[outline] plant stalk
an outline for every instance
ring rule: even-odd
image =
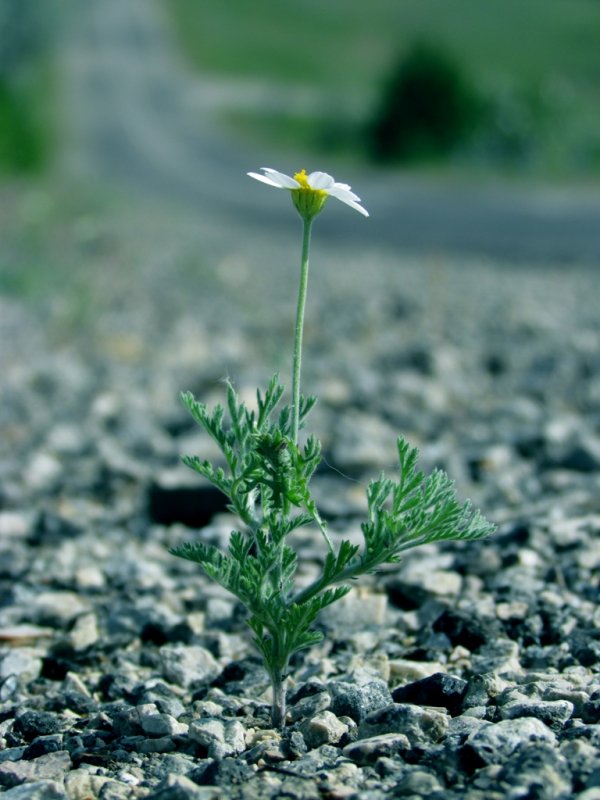
[[[298,442],[300,407],[300,386],[304,316],[307,292],[309,265],[309,258],[312,218],[307,216],[303,218],[303,235],[300,280],[296,316],[294,346],[292,384],[292,439],[296,446]]]
[[[285,724],[286,710],[286,680],[281,671],[270,674],[272,685],[272,702],[271,715],[273,727],[280,730],[284,728]]]

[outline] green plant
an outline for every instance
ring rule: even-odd
[[[275,726],[284,726],[286,710],[285,691],[286,672],[292,655],[317,643],[322,635],[312,627],[320,611],[350,592],[350,582],[384,564],[397,563],[405,550],[430,542],[451,539],[478,539],[494,529],[469,503],[458,503],[451,479],[439,469],[427,477],[415,467],[419,452],[400,437],[397,441],[399,476],[396,481],[381,474],[367,488],[368,516],[362,527],[362,547],[345,540],[334,546],[310,492],[310,480],[321,459],[321,444],[312,434],[300,445],[299,432],[317,399],[301,395],[300,388],[303,321],[307,287],[311,225],[330,195],[369,216],[347,184],[336,183],[326,173],[297,173],[293,178],[266,168],[264,174],[248,173],[271,186],[288,189],[304,223],[304,229],[293,360],[291,404],[283,404],[284,388],[275,375],[264,392],[258,391],[255,411],[241,403],[231,383],[227,384],[227,418],[223,405],[210,410],[189,392],[182,394],[183,403],[196,421],[220,447],[227,468],[216,468],[207,460],[186,456],[183,462],[206,478],[229,498],[231,511],[238,517],[244,529],[232,531],[228,551],[198,541],[172,548],[174,554],[198,563],[205,573],[237,597],[249,611],[248,622],[273,687],[272,721]],[[300,590],[295,586],[298,556],[288,542],[289,533],[304,525],[314,525],[320,530],[327,550],[319,577]]]

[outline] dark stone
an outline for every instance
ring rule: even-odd
[[[13,725],[13,731],[21,736],[23,740],[31,742],[38,736],[48,735],[59,733],[65,726],[64,720],[54,714],[41,711],[26,711],[16,719]]]
[[[148,643],[160,646],[169,642],[169,635],[163,626],[156,622],[148,622],[143,627],[140,633],[140,640],[144,643]]]
[[[64,680],[68,672],[76,670],[74,661],[67,656],[61,654],[58,652],[52,652],[47,656],[42,659],[42,666],[41,677],[45,678],[52,681],[60,681]]]
[[[64,746],[62,741],[63,737],[56,734],[46,736],[41,736],[35,739],[26,749],[22,757],[26,760],[31,760],[43,755],[61,750]]]
[[[32,531],[28,539],[28,544],[32,546],[47,545],[57,545],[66,539],[72,539],[82,535],[83,528],[59,515],[43,509],[39,514]]]
[[[394,606],[404,611],[412,611],[418,609],[428,596],[424,591],[419,592],[418,598],[414,585],[406,585],[395,579],[393,579],[387,583],[386,589],[389,601]]]
[[[594,629],[575,629],[569,638],[570,648],[573,655],[582,666],[587,667],[591,667],[600,661],[600,641],[596,638],[598,635],[598,631]]]
[[[515,450],[522,458],[529,459],[540,459],[545,450],[546,439],[541,435],[533,433],[519,436],[513,443]]]
[[[306,754],[308,749],[304,737],[300,731],[291,731],[288,738],[283,741],[283,750],[286,757],[290,760],[296,760]]]
[[[505,358],[502,354],[496,353],[489,353],[484,359],[483,364],[485,369],[491,376],[496,377],[504,374],[507,370],[507,363]]]
[[[598,452],[584,445],[575,445],[559,459],[550,463],[549,466],[584,473],[592,473],[597,471],[600,467],[600,458]]]
[[[425,705],[443,707],[447,709],[453,716],[459,713],[460,707],[467,688],[467,681],[444,673],[435,673],[435,674],[407,685],[399,687],[392,692],[392,697],[395,703],[410,703],[425,706]]]
[[[600,690],[596,690],[590,697],[588,701],[583,706],[581,715],[583,723],[593,724],[600,721]]]
[[[230,683],[238,682],[243,680],[251,669],[255,668],[258,662],[256,659],[250,658],[231,662],[227,664],[220,674],[212,681],[211,686],[221,688]]]
[[[253,655],[228,663],[221,673],[212,681],[211,686],[222,689],[228,694],[246,696],[251,691],[251,687],[258,686],[262,686],[264,682],[264,667],[261,660]],[[200,696],[195,699],[203,699]]]
[[[474,652],[488,642],[496,639],[501,633],[501,625],[494,620],[483,620],[471,613],[447,608],[435,621],[432,627],[435,632],[444,633],[450,640],[453,646],[461,645]]]
[[[600,766],[599,766],[591,772],[588,777],[585,784],[585,789],[600,787]]]
[[[54,709],[62,711],[68,709],[80,715],[91,715],[97,708],[97,704],[94,699],[86,696],[77,691],[66,691],[61,697],[61,707]]]
[[[402,371],[408,369],[423,375],[431,376],[434,372],[434,361],[431,351],[420,346],[416,346],[408,350],[392,354],[388,353],[379,359],[379,364],[381,368],[387,371],[394,370]]]
[[[154,483],[149,488],[147,500],[149,517],[155,522],[164,525],[179,523],[192,528],[201,528],[208,524],[216,514],[227,511],[229,502],[226,496],[212,485],[200,485],[196,487],[179,486],[169,487]]]
[[[556,669],[561,673],[565,668],[576,665],[576,661],[570,653],[566,653],[559,645],[541,646],[534,645],[529,647],[521,653],[520,660],[523,667],[534,670],[544,670],[550,668]]]
[[[189,776],[193,781],[199,785],[214,786],[223,786],[240,785],[250,778],[255,774],[253,769],[246,763],[243,760],[227,757],[220,761],[207,760],[207,765],[201,772],[197,769],[192,772]]]
[[[531,531],[527,522],[519,522],[511,526],[508,530],[499,532],[495,537],[496,544],[503,550],[510,545],[515,545],[519,547],[529,542],[531,535]]]

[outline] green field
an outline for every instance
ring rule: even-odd
[[[477,87],[498,106],[496,125],[507,139],[524,140],[535,153],[524,167],[535,172],[581,177],[600,174],[600,3],[596,0],[373,0],[367,5],[357,0],[305,0],[295,3],[279,0],[162,0],[187,58],[200,74],[267,81],[278,87],[305,85],[323,91],[323,106],[308,113],[290,106],[274,109],[229,109],[227,119],[261,142],[326,149],[327,142],[346,126],[347,136],[341,136],[342,145],[360,157],[360,125],[369,121],[390,66],[411,43],[424,39],[448,49]],[[471,160],[493,160],[482,147]]]

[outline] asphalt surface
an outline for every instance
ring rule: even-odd
[[[269,213],[270,225],[289,226],[289,209],[273,191],[249,181],[246,171],[269,165],[287,171],[299,165],[280,164],[223,133],[215,119],[215,107],[223,105],[213,81],[190,73],[180,58],[159,5],[151,0],[105,0],[101,3],[77,3],[65,48],[65,104],[71,164],[88,176],[135,193],[186,205],[207,218],[218,216],[225,222],[242,219],[248,227],[264,228],[265,213]],[[372,215],[368,225],[341,208],[330,216],[320,235],[334,242],[339,239],[365,247],[415,252],[482,255],[503,260],[596,264],[600,259],[600,190],[530,189],[501,186],[452,185],[395,173],[357,169],[338,178],[353,185]],[[309,168],[327,168],[320,163]]]

